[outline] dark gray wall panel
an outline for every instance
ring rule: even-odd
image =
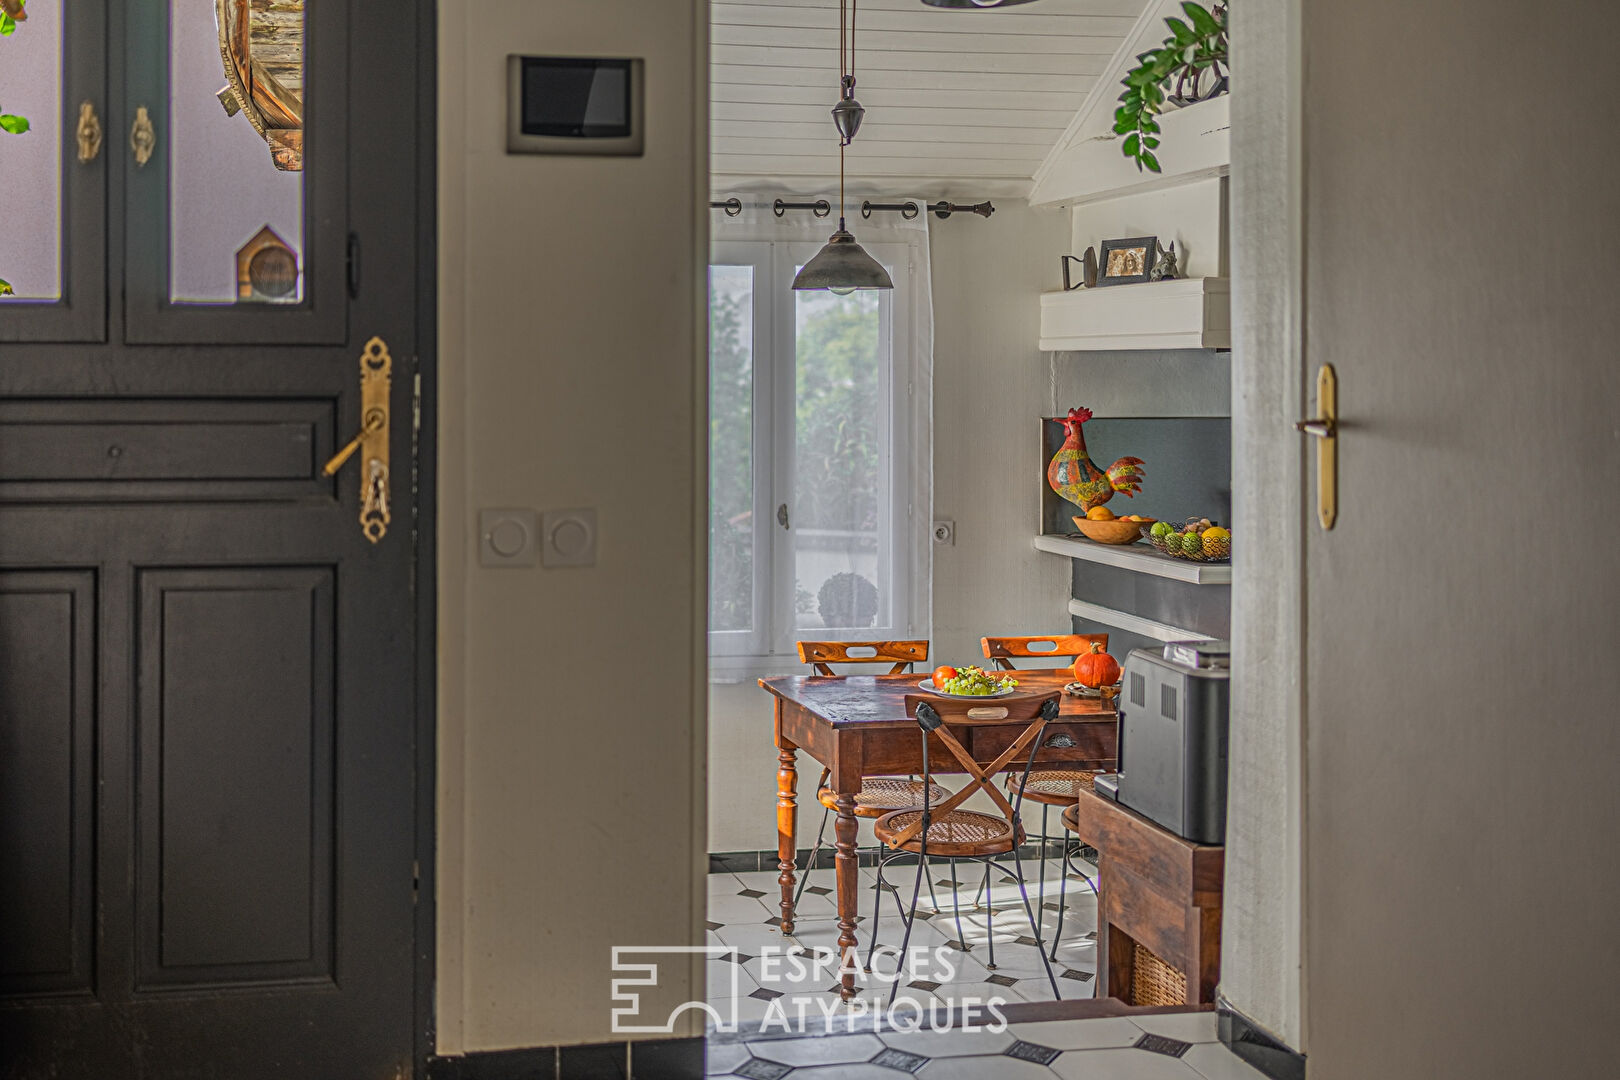
[[[93,942],[94,731],[95,581],[91,571],[0,571],[0,868],[0,995],[88,992]]]
[[[153,570],[140,572],[139,753],[139,985],[211,984],[317,978],[331,975],[334,838],[333,571],[325,567]]]

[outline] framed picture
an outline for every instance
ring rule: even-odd
[[[1150,280],[1150,275],[1158,250],[1156,236],[1107,240],[1102,242],[1100,263],[1097,281],[1098,286],[1146,282]]]

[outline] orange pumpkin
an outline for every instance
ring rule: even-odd
[[[1083,685],[1093,689],[1118,683],[1121,677],[1121,669],[1116,660],[1104,651],[1101,643],[1091,642],[1091,652],[1077,658],[1073,668],[1076,679]]]

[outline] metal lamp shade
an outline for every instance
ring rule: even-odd
[[[894,289],[892,279],[882,265],[864,250],[841,224],[823,248],[799,271],[792,285],[793,291],[820,290],[848,291],[872,289]]]

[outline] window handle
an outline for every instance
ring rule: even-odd
[[[130,144],[137,167],[144,167],[150,159],[155,148],[156,142],[155,130],[146,105],[137,107],[136,116],[130,133]]]
[[[777,507],[776,518],[778,523],[785,530],[790,528],[790,521],[788,508],[786,503],[782,503]]]

